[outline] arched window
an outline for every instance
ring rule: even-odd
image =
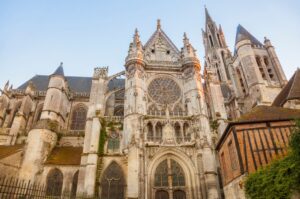
[[[269,62],[268,57],[264,56],[264,62],[266,66],[269,66]]]
[[[84,130],[85,128],[87,112],[87,110],[86,108],[82,106],[79,106],[75,108],[74,109],[72,113],[71,130]]]
[[[178,105],[176,105],[173,110],[173,115],[176,115],[174,116],[179,115],[181,115],[179,116],[183,115],[183,111],[181,107]]]
[[[178,143],[180,143],[182,141],[181,128],[179,123],[177,122],[176,122],[174,127],[175,129],[175,134],[177,142]]]
[[[76,172],[73,177],[72,185],[71,192],[71,198],[74,199],[76,198],[76,194],[77,190],[78,179],[79,171],[76,171]]]
[[[160,141],[162,137],[162,124],[159,122],[158,122],[155,127],[155,133],[156,131],[155,139],[158,141]]]
[[[260,59],[260,57],[258,56],[254,57],[256,58],[256,61],[258,66],[262,66]]]
[[[119,134],[116,132],[112,132],[109,137],[108,140],[107,149],[108,147],[108,152],[112,153],[119,152],[120,142]]]
[[[118,106],[114,108],[114,116],[124,116],[124,106]]]
[[[48,173],[46,183],[46,193],[47,195],[56,196],[60,196],[62,192],[63,179],[63,175],[61,171],[59,169],[55,168],[56,169],[53,169]]]
[[[174,191],[173,195],[173,199],[186,199],[186,195],[184,191],[180,190],[175,190],[177,191]]]
[[[158,115],[159,113],[159,112],[154,104],[152,105],[148,108],[148,115]]]
[[[210,41],[211,47],[214,47],[213,40],[212,41],[212,37],[213,36],[209,35],[209,39]]]
[[[189,124],[188,123],[184,123],[183,128],[183,133],[186,140],[189,141],[191,137],[190,133],[189,132]]]
[[[147,125],[147,140],[153,140],[154,135],[153,132],[153,127],[152,123],[149,122]]]
[[[160,163],[156,169],[155,171],[154,178],[154,189],[157,190],[155,194],[155,199],[159,199],[164,198],[168,199],[169,197],[168,193],[172,192],[173,196],[173,198],[180,199],[185,199],[185,176],[182,168],[181,167],[175,160],[168,158]]]
[[[101,185],[101,199],[124,199],[125,197],[124,191],[125,187],[125,181],[121,167],[115,162],[112,162],[109,166],[105,171],[102,177],[100,187]]]
[[[155,199],[168,199],[169,197],[169,195],[167,191],[163,190],[158,190],[155,195]]]

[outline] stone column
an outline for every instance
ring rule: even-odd
[[[55,145],[57,140],[57,136],[56,133],[50,130],[46,129],[34,129],[29,132],[27,140],[28,143],[27,143],[25,152],[24,157],[20,171],[19,176],[21,179],[35,181],[36,177],[36,175],[42,172],[43,165],[42,167],[42,165]]]
[[[94,197],[96,185],[97,170],[98,154],[99,141],[101,126],[100,122],[98,117],[95,116],[92,121],[91,137],[90,141],[89,152],[87,156],[86,165],[85,176],[84,189],[87,197]]]
[[[205,140],[203,146],[203,162],[204,174],[207,191],[207,199],[217,199],[219,198],[218,187],[217,174],[216,169],[216,165],[215,156],[212,149],[207,141],[208,140]]]

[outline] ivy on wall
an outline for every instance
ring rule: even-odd
[[[282,159],[276,160],[269,165],[264,168],[262,168],[247,177],[245,184],[245,188],[246,194],[250,199],[286,199],[291,198],[293,194],[300,191],[300,121],[296,121],[296,127],[290,138],[290,149],[287,156]]]
[[[104,119],[106,118],[99,118],[101,126],[99,142],[98,154],[101,156],[105,155],[104,154],[104,151],[105,143],[107,139],[108,135],[108,132],[106,131],[116,131],[117,129],[119,130],[123,130],[123,124],[119,122],[111,121],[108,122]]]

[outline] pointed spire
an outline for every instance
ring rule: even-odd
[[[209,13],[207,8],[206,7],[205,5],[205,14],[206,20],[206,24],[211,23],[213,23],[213,21]]]
[[[184,38],[183,39],[184,45],[188,45],[189,44],[189,40],[187,36],[186,32],[184,32]]]
[[[182,54],[183,58],[187,63],[191,61],[198,61],[197,54],[196,56],[196,51],[190,43],[186,33],[184,33],[183,37],[183,41],[184,45],[182,49]]]
[[[64,76],[63,63],[62,61],[60,64],[53,74],[53,75],[57,75]]]
[[[161,20],[159,19],[157,19],[157,30],[160,30],[161,28]]]
[[[252,44],[262,46],[262,43],[257,39],[249,32],[241,25],[239,24],[237,28],[236,39],[235,45],[236,44],[241,41],[244,40],[250,40]]]
[[[9,80],[5,83],[4,90],[4,91],[8,91],[9,89]]]
[[[134,36],[133,39],[134,37],[133,44],[138,45],[140,42],[140,38],[139,33],[137,28],[136,27]]]
[[[126,62],[133,59],[142,59],[143,57],[143,47],[141,42],[140,39],[139,33],[137,28],[136,27],[135,32],[133,38],[133,42],[131,42],[129,47],[128,56],[126,58]]]

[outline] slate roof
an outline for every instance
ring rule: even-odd
[[[64,71],[62,66],[62,62],[61,64],[56,70],[53,74],[54,75],[59,75],[64,76]]]
[[[72,91],[82,93],[90,93],[92,82],[92,77],[85,77],[69,76],[65,76],[66,79],[71,90]],[[49,76],[45,75],[36,75],[30,79],[16,89],[25,90],[30,81],[32,81],[38,91],[46,91],[48,87],[49,81]],[[117,88],[121,88],[125,87],[125,79],[114,79],[109,82],[108,87],[109,85],[109,90],[113,90]]]
[[[300,69],[297,69],[297,70],[295,73],[286,85],[277,96],[274,101],[272,105],[273,106],[282,107],[287,101],[295,99],[299,99],[300,101]]]
[[[49,165],[80,165],[81,157],[81,156],[83,149],[82,147],[55,147],[46,161],[45,164]]]
[[[18,152],[23,150],[24,145],[15,145],[11,146],[0,146],[0,159],[2,159],[14,154]]]
[[[237,30],[236,36],[236,40],[235,44],[236,44],[241,41],[244,40],[250,40],[252,44],[257,45],[263,46],[264,45],[249,32],[241,25],[238,25]]]

